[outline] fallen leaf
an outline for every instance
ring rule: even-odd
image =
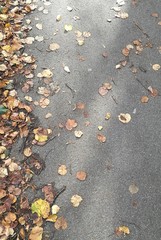
[[[7,68],[5,64],[0,64],[0,71],[3,71],[1,72],[6,71]]]
[[[49,49],[52,51],[55,51],[59,49],[60,47],[60,45],[56,43],[52,43],[49,45]]]
[[[24,97],[25,99],[26,100],[30,102],[32,102],[33,101],[31,96],[26,96]]]
[[[105,59],[106,58],[108,57],[108,52],[103,52],[102,55]]]
[[[122,51],[122,54],[125,56],[129,56],[130,50],[128,48],[124,48]]]
[[[42,191],[45,195],[45,200],[50,203],[53,203],[56,193],[56,192],[53,185],[51,184],[47,184],[49,185],[45,185],[42,189]]]
[[[32,149],[29,147],[28,147],[24,149],[24,152],[23,152],[26,157],[30,157],[32,154]]]
[[[108,120],[111,118],[111,114],[110,113],[106,113],[105,119]]]
[[[98,130],[100,131],[104,128],[102,126],[98,126]]]
[[[25,39],[25,43],[30,45],[31,44],[33,43],[35,39],[33,38],[35,37],[28,37]]]
[[[41,23],[37,23],[36,26],[37,29],[42,30],[42,28],[43,28]]]
[[[51,208],[52,215],[53,214],[57,214],[59,212],[60,208],[58,205],[53,205]]]
[[[132,183],[129,187],[129,190],[131,194],[136,194],[139,190],[140,189],[136,186],[137,185],[133,183],[133,185]]]
[[[126,114],[122,113],[120,113],[119,117],[118,115],[119,121],[121,121],[123,123],[127,123],[131,121],[131,115],[127,113]]]
[[[74,134],[76,138],[81,138],[83,134],[83,132],[79,130],[75,130],[77,131],[74,131]]]
[[[73,195],[71,198],[71,202],[73,206],[74,207],[78,207],[83,199],[82,198],[81,196],[77,195]]]
[[[151,96],[155,97],[158,96],[158,90],[154,88],[153,89],[150,85],[148,88],[148,89],[150,92]]]
[[[85,108],[85,104],[81,102],[80,102],[76,104],[76,108],[80,110],[83,110]]]
[[[67,169],[65,165],[61,165],[58,169],[58,174],[62,175],[63,176],[67,174]]]
[[[45,39],[44,38],[43,36],[36,36],[35,39],[36,41],[41,42]]]
[[[70,13],[73,9],[73,8],[69,6],[67,6],[67,9]]]
[[[77,127],[77,122],[73,119],[68,119],[65,125],[66,129],[70,131],[71,130],[76,127]]]
[[[119,238],[123,233],[124,237],[125,235],[129,235],[130,233],[130,231],[128,227],[126,226],[120,226],[115,229],[115,233]]]
[[[68,73],[70,73],[70,70],[68,66],[64,66],[64,70]]]
[[[147,103],[149,100],[148,96],[142,96],[141,99],[142,104],[143,103]]]
[[[103,96],[107,94],[108,92],[108,90],[103,87],[104,86],[101,86],[98,91],[101,96]]]
[[[153,70],[158,71],[161,67],[159,64],[156,64],[152,65]]]
[[[60,21],[62,19],[61,15],[57,15],[56,20],[56,21]]]
[[[43,108],[45,108],[49,105],[50,101],[48,98],[41,98],[39,102],[39,105]]]
[[[46,120],[47,119],[49,118],[53,116],[52,115],[51,113],[47,113],[45,116]]]
[[[128,13],[124,12],[119,12],[119,13],[115,15],[115,17],[123,19],[127,19],[129,17]]]
[[[160,15],[156,12],[154,12],[150,15],[153,17],[158,18],[159,16]]]
[[[53,222],[55,223],[57,219],[58,218],[56,214],[51,214],[53,215],[49,215],[47,219],[46,220],[46,221]]]
[[[72,25],[67,25],[67,23],[64,27],[64,28],[66,32],[71,31],[72,31],[73,28]]]
[[[81,181],[84,181],[85,180],[87,176],[86,172],[82,171],[78,171],[76,174],[76,178]]]
[[[38,226],[34,226],[36,227],[33,227],[31,231],[29,236],[29,240],[42,240],[43,228]]]
[[[48,202],[47,201],[42,199],[40,199],[36,200],[36,201],[32,203],[31,207],[32,213],[38,213],[36,214],[40,217],[41,215],[44,219],[48,217],[49,215],[50,210],[50,206]]]
[[[102,134],[97,134],[97,137],[98,141],[102,142],[100,143],[105,143],[106,141],[106,137]]]
[[[65,218],[63,217],[59,217],[56,221],[54,225],[57,230],[61,229],[64,230],[67,228],[67,223]]]
[[[80,46],[84,45],[85,41],[84,37],[80,36],[82,37],[78,37],[77,40],[79,46]]]
[[[53,75],[53,74],[50,69],[46,69],[44,70],[40,73],[38,73],[37,77],[51,78]]]
[[[91,36],[91,33],[89,32],[84,31],[83,34],[83,36],[87,38]]]
[[[41,134],[39,135],[40,134],[35,134],[35,140],[39,142],[43,142],[47,141],[48,137],[49,136]]]

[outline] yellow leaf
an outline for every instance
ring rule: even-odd
[[[36,200],[36,201],[32,203],[31,207],[32,213],[37,213],[39,217],[42,216],[43,218],[47,218],[49,215],[50,210],[50,206],[48,202],[47,201],[42,199],[40,199]]]
[[[46,221],[55,222],[56,222],[57,218],[58,218],[56,214],[51,214],[53,215],[49,215],[47,219],[46,220]]]
[[[43,142],[47,141],[48,137],[47,135],[41,135],[35,134],[35,140],[37,140],[39,142]]]
[[[72,31],[73,28],[72,25],[67,25],[67,23],[64,27],[64,28],[66,32],[71,31]]]
[[[125,236],[125,234],[129,235],[130,233],[130,231],[128,227],[126,226],[120,226],[118,229],[118,231],[124,234]]]
[[[1,48],[7,52],[10,52],[11,50],[11,46],[10,45],[6,45]]]

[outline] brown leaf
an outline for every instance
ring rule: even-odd
[[[76,178],[81,181],[84,181],[85,180],[87,176],[86,172],[82,171],[78,171],[76,174]]]
[[[81,102],[80,102],[76,104],[76,108],[80,110],[83,110],[85,108],[85,104]]]
[[[108,90],[102,86],[101,86],[98,91],[101,96],[103,96],[107,94],[108,92]]]
[[[154,97],[158,96],[158,90],[150,86],[148,88],[149,92],[150,90],[150,95]]]
[[[65,218],[63,217],[59,217],[56,221],[54,225],[57,230],[61,229],[64,230],[67,228],[67,223]]]
[[[105,143],[106,141],[106,137],[102,134],[97,134],[97,137],[98,141],[102,142],[100,143]]]
[[[103,52],[102,55],[105,59],[106,58],[108,57],[108,52]]]
[[[149,100],[150,99],[146,96],[142,96],[141,99],[142,104],[143,103],[147,103]]]
[[[29,240],[42,240],[43,228],[38,226],[34,226],[36,227],[33,227],[31,231],[29,236]]]
[[[42,188],[42,191],[45,195],[45,199],[50,203],[52,203],[53,202],[56,195],[56,193],[53,186],[50,184],[47,185]]]
[[[66,129],[70,131],[71,130],[76,127],[77,127],[77,122],[73,119],[68,119],[65,125]]]
[[[128,48],[124,48],[122,51],[122,54],[127,57],[128,55],[129,57],[130,50]]]

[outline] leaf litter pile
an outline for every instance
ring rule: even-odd
[[[0,25],[1,29],[0,36],[1,47],[0,66],[0,144],[0,198],[1,202],[0,207],[1,220],[0,227],[0,239],[20,239],[39,240],[43,239],[44,233],[44,223],[51,222],[57,230],[65,230],[68,226],[67,219],[63,216],[59,216],[60,207],[55,204],[56,198],[66,189],[63,187],[58,191],[52,183],[41,187],[43,197],[30,202],[24,190],[30,188],[34,191],[39,190],[31,181],[34,175],[39,175],[45,167],[44,160],[37,154],[32,151],[32,146],[36,145],[43,146],[54,138],[52,129],[40,126],[33,112],[35,106],[39,106],[44,109],[51,103],[48,97],[59,92],[60,88],[58,84],[52,81],[53,71],[47,68],[38,73],[37,77],[43,80],[46,85],[38,87],[37,93],[41,96],[39,101],[33,101],[32,96],[26,95],[22,101],[19,97],[16,88],[18,85],[18,74],[23,78],[22,92],[26,94],[33,88],[34,71],[37,67],[35,57],[24,52],[24,46],[31,45],[34,41],[43,42],[44,36],[28,37],[28,33],[31,29],[30,23],[30,19],[26,19],[26,24],[24,24],[24,17],[36,9],[44,14],[48,14],[48,10],[43,7],[38,7],[35,0],[17,1],[5,0],[1,1],[0,12]],[[121,51],[124,59],[117,63],[115,69],[119,70],[128,65],[129,56],[133,53],[140,56],[145,47],[153,47],[149,41],[144,47],[141,39],[136,39],[132,42],[127,44]],[[59,129],[63,128],[73,134],[78,141],[84,137],[83,131],[79,129],[77,120],[68,118],[65,123],[59,123]],[[16,156],[10,158],[10,153],[13,145],[19,137],[24,140],[20,151],[24,156],[23,162]],[[110,9],[116,13],[113,17],[125,20],[129,17],[128,13],[123,11],[121,7],[126,3],[122,0],[117,0],[117,5]],[[150,85],[147,89],[136,77],[136,80],[147,90],[147,95],[140,96],[140,102],[144,104],[149,102],[150,96],[154,97],[158,96],[158,90]],[[87,39],[91,37],[91,33],[87,31],[83,31],[75,30],[75,36],[76,44],[80,47],[86,43]],[[112,92],[114,86],[112,82],[103,82],[98,88],[98,92],[99,96],[104,98]],[[103,132],[103,126],[98,126],[95,137],[100,145],[106,143],[106,136]],[[132,118],[129,113],[124,112],[119,114],[117,118],[120,124],[131,124]],[[129,235],[131,230],[126,226],[120,226],[115,229],[114,234],[119,237]],[[83,197],[75,193],[70,200],[72,206],[76,208],[83,204]],[[88,116],[85,103],[79,102],[75,104],[74,110],[82,111],[85,118]],[[47,52],[58,52],[61,47],[58,43],[54,42],[48,46]],[[87,174],[85,171],[81,170],[76,173],[75,178],[82,182],[86,180]],[[61,176],[65,176],[68,172],[66,165],[60,165],[57,173]],[[129,186],[129,191],[132,195],[137,193],[140,189],[134,183]],[[65,34],[76,29],[70,24],[64,24],[64,31]],[[151,67],[153,71],[159,71],[161,66],[157,63],[153,63]],[[62,63],[64,71],[68,74],[71,74],[71,69],[66,65]],[[131,72],[136,75],[139,70],[133,64],[130,68]],[[108,112],[103,118],[105,122],[111,120],[111,113]],[[35,27],[39,30],[43,29],[42,23],[37,23]],[[57,14],[56,22],[62,21],[62,16]],[[108,51],[101,54],[104,59],[108,58]],[[52,117],[52,113],[47,113],[45,117],[47,119]],[[44,5],[48,6],[52,3],[48,1],[44,1]],[[72,89],[66,84],[74,96],[76,91]],[[74,21],[80,20],[79,16],[73,16]],[[79,56],[79,61],[85,61],[84,56]],[[90,121],[85,121],[85,127],[90,126]],[[72,7],[68,6],[67,11],[72,12]],[[136,24],[145,36],[147,34]],[[159,17],[154,12],[151,17]],[[140,68],[141,72],[147,70]],[[106,20],[110,23],[111,19]],[[161,51],[161,46],[158,50]],[[117,105],[116,100],[113,99]]]

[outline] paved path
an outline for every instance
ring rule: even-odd
[[[150,85],[161,92],[161,70],[155,72],[151,66],[156,63],[161,64],[161,56],[158,49],[161,44],[161,28],[158,24],[161,19],[161,15],[157,18],[150,16],[155,12],[161,13],[161,4],[159,0],[138,1],[136,5],[126,0],[121,9],[128,13],[129,17],[125,20],[115,17],[116,12],[110,9],[116,5],[114,0],[72,1],[65,0],[57,1],[51,0],[52,5],[44,7],[50,11],[47,15],[37,10],[31,15],[33,29],[30,33],[31,36],[41,35],[45,38],[44,42],[35,42],[30,48],[37,60],[38,67],[36,73],[40,72],[44,68],[54,68],[54,79],[59,85],[61,89],[58,93],[50,97],[50,105],[44,109],[36,106],[35,113],[43,126],[53,128],[57,134],[59,123],[65,123],[68,118],[76,119],[78,123],[77,129],[83,131],[84,136],[76,141],[74,134],[64,129],[59,129],[60,135],[44,147],[34,148],[44,157],[50,151],[46,160],[46,169],[34,180],[38,185],[55,181],[57,187],[67,186],[66,191],[58,198],[57,203],[61,208],[60,214],[67,218],[68,228],[64,231],[53,231],[53,226],[49,223],[47,227],[51,233],[49,239],[62,240],[95,240],[118,239],[113,233],[116,227],[123,225],[128,226],[131,232],[126,238],[132,240],[161,240],[161,119],[161,96],[151,97],[147,89]],[[127,65],[117,70],[115,66],[121,61],[125,59],[121,52],[123,48],[132,43],[136,39],[140,39],[144,48],[142,53],[138,55],[132,50],[127,61]],[[91,36],[85,42],[84,46],[77,46],[74,30],[91,32]],[[98,88],[105,82],[112,82],[112,90],[102,98],[98,93]],[[83,200],[78,208],[73,208],[70,202],[70,197],[75,194],[82,196]],[[130,113],[132,120],[127,124],[122,124],[118,119],[119,113]],[[78,170],[84,170],[88,175],[87,180],[83,182],[76,180],[75,175]],[[65,176],[58,176],[57,169],[60,164],[66,164],[69,173]],[[87,105],[85,114],[80,111],[73,111],[73,107],[78,102],[83,102]],[[104,127],[101,133],[105,135],[107,139],[105,143],[100,143],[97,138],[99,124]],[[46,50],[51,42],[57,42],[61,48],[56,52],[47,52]],[[139,189],[138,193],[132,195],[129,191],[130,184],[135,184]],[[64,24],[72,24],[73,31],[64,34]],[[141,103],[140,98],[144,95],[149,95],[149,102],[145,104]],[[42,81],[35,78],[35,92],[38,86],[43,86]],[[43,31],[35,28],[36,23],[43,23]],[[70,68],[71,73],[66,73],[63,68],[63,63]],[[54,116],[46,120],[44,115],[50,111]],[[106,122],[105,117],[107,112],[111,112],[111,119]],[[58,14],[62,15],[62,19],[59,23],[55,21]],[[132,66],[137,67],[137,74],[131,73]],[[102,53],[107,51],[109,57],[103,58]],[[69,12],[66,6],[71,6],[74,10]],[[43,1],[38,1],[38,6],[44,6]],[[152,43],[152,48],[145,47],[147,43]],[[33,94],[34,100],[40,99],[38,95]],[[74,95],[66,84],[76,91]],[[87,120],[91,123],[88,127],[84,126]],[[80,20],[74,20],[73,16],[79,16]],[[80,56],[84,57],[86,61],[80,61]],[[74,144],[65,144],[70,141]],[[57,28],[59,30],[54,37]],[[111,18],[111,22],[106,21]]]

